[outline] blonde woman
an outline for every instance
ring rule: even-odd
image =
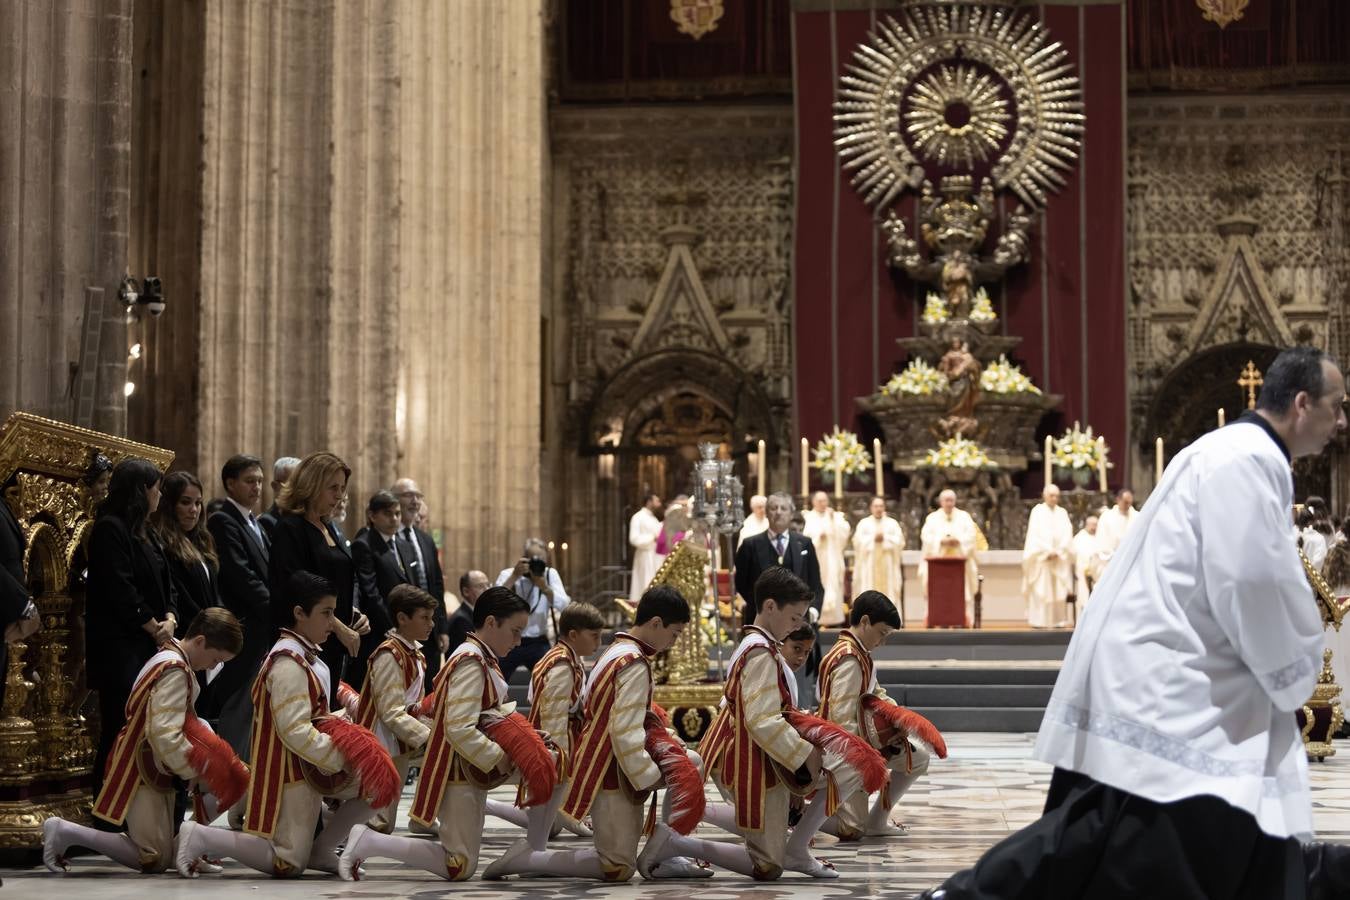
[[[346,492],[351,470],[340,458],[330,452],[320,451],[305,457],[283,486],[276,502],[279,512],[270,550],[269,574],[274,629],[289,621],[293,599],[286,596],[285,586],[292,573],[305,570],[323,577],[334,586],[337,602],[332,633],[323,645],[320,654],[330,671],[330,708],[339,708],[336,699],[337,684],[342,680],[346,661],[358,654],[361,636],[371,631],[367,618],[355,608],[356,569],[346,542],[335,539],[329,521]]]

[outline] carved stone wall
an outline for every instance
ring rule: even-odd
[[[1129,343],[1133,482],[1139,488],[1153,483],[1153,439],[1162,433],[1170,457],[1198,425],[1170,421],[1168,413],[1186,398],[1161,395],[1171,376],[1196,356],[1230,345],[1272,347],[1309,343],[1325,347],[1343,361],[1350,357],[1350,207],[1350,101],[1328,94],[1183,98],[1137,97],[1130,102],[1128,135]],[[1241,403],[1240,389],[1233,383],[1230,397],[1217,387],[1231,414]],[[1339,494],[1340,474],[1332,475],[1333,490]],[[1206,388],[1189,384],[1184,392]],[[1213,422],[1213,409],[1202,411]]]
[[[556,109],[552,119],[554,242],[548,351],[551,376],[544,475],[553,536],[571,544],[571,575],[582,576],[602,565],[621,565],[627,557],[626,524],[645,485],[634,450],[641,424],[672,398],[706,406],[708,421],[730,421],[729,451],[743,480],[754,489],[746,454],[760,438],[768,443],[770,488],[788,488],[791,374],[790,273],[792,109],[777,104],[754,107],[694,108]],[[664,479],[683,489],[684,461],[673,462]]]

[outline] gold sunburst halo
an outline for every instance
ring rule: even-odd
[[[1012,133],[989,153],[991,180],[995,188],[1013,191],[1030,208],[1044,207],[1048,194],[1064,186],[1063,173],[1075,165],[1085,120],[1078,78],[1066,50],[1054,41],[1031,13],[1004,6],[921,6],[881,19],[846,67],[835,108],[836,145],[853,184],[871,207],[885,209],[905,188],[916,189],[925,179],[924,165],[943,165],[933,154],[944,148],[954,153],[951,138],[910,146],[915,137],[906,131],[919,119],[903,120],[900,103],[908,90],[915,100],[924,74],[941,64],[956,66],[967,60],[971,69],[989,74],[1006,106],[1007,120],[997,120]]]
[[[997,81],[990,74],[977,72],[973,67],[958,64],[953,66],[943,65],[914,84],[903,118],[912,143],[918,150],[943,165],[971,167],[988,160],[1008,134],[1007,123],[1011,117]],[[952,124],[953,108],[958,108],[965,114],[962,124]]]

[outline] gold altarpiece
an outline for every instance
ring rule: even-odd
[[[24,571],[31,596],[41,615],[42,628],[26,642],[9,643],[3,704],[0,708],[0,849],[40,848],[43,821],[54,814],[76,821],[90,820],[91,777],[96,731],[80,714],[90,690],[85,678],[84,591],[82,577],[84,552],[92,522],[92,502],[83,478],[95,454],[101,453],[115,464],[126,457],[144,457],[165,471],[175,456],[172,452],[24,413],[15,413],[0,428],[0,491],[25,535]]]

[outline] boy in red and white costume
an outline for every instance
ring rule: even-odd
[[[125,825],[125,833],[101,831],[56,817],[48,818],[44,824],[44,865],[53,872],[65,871],[64,853],[72,846],[88,847],[125,866],[146,873],[160,873],[174,865],[174,776],[193,782],[200,776],[189,760],[191,745],[185,733],[187,717],[195,717],[194,708],[200,689],[195,673],[211,668],[234,657],[242,647],[242,629],[237,619],[226,609],[215,607],[201,611],[189,625],[182,642],[171,639],[145,664],[138,675],[126,707],[126,723],[115,739],[101,790],[94,803],[93,814],[115,825]]]
[[[177,861],[179,872],[186,877],[196,877],[200,855],[233,858],[258,871],[277,877],[299,877],[308,868],[337,873],[336,847],[354,823],[370,818],[374,812],[366,801],[355,798],[355,780],[340,777],[347,763],[329,736],[315,728],[314,719],[328,715],[330,673],[318,650],[333,628],[337,594],[326,579],[305,571],[296,571],[284,587],[291,606],[292,628],[283,628],[253,685],[254,712],[249,786],[247,792],[243,833],[187,822],[180,831]],[[325,797],[344,797],[344,801],[316,836]]]

